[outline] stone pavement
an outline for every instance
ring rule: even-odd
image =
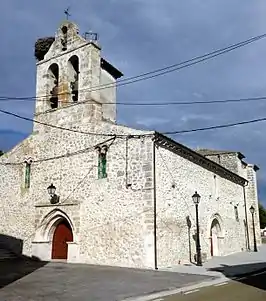
[[[53,262],[47,263],[34,262],[30,261],[24,263],[9,261],[5,263],[5,267],[1,262],[0,275],[0,300],[9,301],[17,300],[21,301],[32,300],[36,301],[43,300],[49,301],[58,300],[71,301],[80,300],[107,301],[130,300],[149,300],[157,298],[198,288],[220,283],[238,274],[244,274],[259,270],[266,267],[266,244],[259,248],[259,253],[249,252],[244,252],[224,257],[216,257],[204,264],[204,267],[190,266],[182,266],[174,267],[165,271],[142,270],[112,267],[75,264],[57,263]]]
[[[165,299],[165,296],[175,295],[180,297],[180,293],[184,295],[187,293],[193,292],[205,287],[218,286],[231,280],[239,281],[251,277],[262,274],[265,274],[266,268],[266,244],[263,244],[258,248],[259,252],[242,252],[222,257],[214,257],[207,262],[201,267],[193,265],[179,265],[175,267],[167,268],[163,270],[187,274],[211,276],[215,278],[208,280],[203,280],[203,282],[178,288],[171,291],[166,291],[144,296],[140,296],[137,298],[127,300],[133,301],[166,300],[171,301],[175,299]],[[210,300],[216,299],[214,295]]]
[[[258,270],[266,268],[266,243],[258,247],[258,252],[245,252],[235,253],[231,255],[218,257],[214,257],[205,263],[200,267],[193,265],[180,265],[163,269],[163,270],[190,274],[205,275],[220,277],[226,276],[227,277],[233,277],[239,275],[251,273]]]
[[[0,300],[3,301],[44,301],[76,301],[74,300],[85,301],[89,300],[96,301],[116,301],[139,296],[146,295],[185,286],[191,284],[199,283],[205,280],[211,280],[209,276],[187,274],[149,270],[143,270],[80,264],[70,264],[54,262],[46,263],[42,266],[38,261],[36,265],[31,261],[22,263],[10,261],[6,263],[5,269],[1,264],[0,273],[0,280],[4,286],[0,290]],[[12,282],[12,279],[17,281]]]

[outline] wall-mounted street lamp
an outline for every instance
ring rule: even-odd
[[[252,216],[253,233],[254,245],[254,252],[258,252],[256,238],[255,226],[254,217],[255,209],[252,205],[250,208],[250,212]]]
[[[50,196],[50,200],[51,204],[55,204],[59,202],[59,196],[55,194],[56,188],[52,183],[48,188],[47,186],[48,193]]]
[[[197,256],[196,265],[198,266],[202,266],[202,261],[201,250],[200,241],[199,224],[198,211],[198,207],[200,200],[201,196],[196,191],[194,195],[193,194],[192,199],[195,205],[196,211],[196,227],[197,231],[196,236],[196,250]]]

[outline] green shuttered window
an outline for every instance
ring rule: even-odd
[[[98,160],[98,177],[99,179],[106,178],[107,176],[106,168],[107,162],[106,157],[106,153],[99,153]]]
[[[25,170],[25,188],[29,188],[30,187],[30,183],[31,169],[31,165],[30,163],[26,163]]]

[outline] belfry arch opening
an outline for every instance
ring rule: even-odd
[[[75,55],[71,57],[68,62],[68,73],[70,85],[71,95],[71,99],[73,102],[77,102],[78,101],[79,93],[79,60],[78,56]]]
[[[58,107],[58,91],[59,73],[59,68],[57,64],[55,63],[54,63],[49,67],[47,76],[48,84],[47,82],[49,94],[50,96],[49,98],[50,106],[53,110],[54,109]]]

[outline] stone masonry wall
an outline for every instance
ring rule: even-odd
[[[0,213],[0,220],[5,222],[0,224],[0,233],[7,234],[22,239],[24,243],[23,254],[32,255],[32,242],[35,237],[37,227],[49,211],[59,208],[71,218],[75,229],[74,237],[79,245],[80,252],[78,261],[101,264],[141,267],[153,267],[154,263],[151,255],[153,251],[151,232],[152,192],[151,176],[152,168],[151,162],[152,154],[152,147],[151,138],[129,139],[128,144],[127,165],[126,161],[126,140],[118,137],[113,143],[109,142],[110,146],[107,155],[107,169],[108,177],[104,179],[97,179],[97,164],[98,152],[92,146],[111,138],[106,137],[86,135],[40,126],[38,131],[0,159],[0,171],[5,176],[1,178],[1,203],[3,209]],[[97,133],[136,134],[148,133],[106,123],[80,126],[79,130],[88,131]],[[24,176],[25,164],[12,165],[6,166],[1,163],[22,162],[29,157],[33,159],[31,173],[31,185],[29,189],[24,188]],[[50,206],[47,188],[51,183],[55,185],[62,204],[55,206]],[[126,165],[127,169],[127,176],[131,186],[127,189],[126,182]],[[71,155],[71,153],[90,148],[85,152]],[[80,209],[77,214],[75,203],[80,203]],[[50,159],[65,154],[70,154],[66,157]],[[65,204],[74,204],[68,207],[66,211]]]
[[[223,154],[207,155],[206,156],[206,157],[215,162],[223,166],[229,170],[237,174],[239,174],[238,161],[240,161],[237,155],[237,153],[227,153]]]
[[[246,204],[247,216],[247,225],[248,229],[249,241],[250,248],[253,249],[254,242],[253,235],[253,231],[252,218],[249,208],[254,205],[255,211],[255,216],[254,214],[257,245],[261,245],[260,228],[258,210],[257,180],[256,173],[254,169],[254,165],[248,164],[244,162],[238,157],[237,153],[231,153],[229,154],[214,155],[206,156],[210,159],[220,164],[226,168],[246,179],[247,179],[248,183],[245,187]]]
[[[161,147],[156,149],[156,182],[158,183],[157,190],[157,207],[158,263],[159,267],[169,266],[184,262],[190,261],[189,250],[189,241],[191,244],[191,253],[192,261],[196,252],[194,236],[196,232],[195,215],[195,206],[192,201],[192,196],[196,190],[201,196],[201,200],[199,206],[200,232],[202,252],[203,256],[210,257],[210,230],[212,221],[216,216],[220,222],[221,230],[219,237],[219,251],[220,255],[224,255],[245,250],[244,211],[243,187],[216,175],[216,179],[219,183],[217,192],[218,198],[214,194],[214,174],[211,172]],[[238,208],[239,221],[236,220],[234,205]],[[191,222],[190,235],[188,226],[187,219]]]

